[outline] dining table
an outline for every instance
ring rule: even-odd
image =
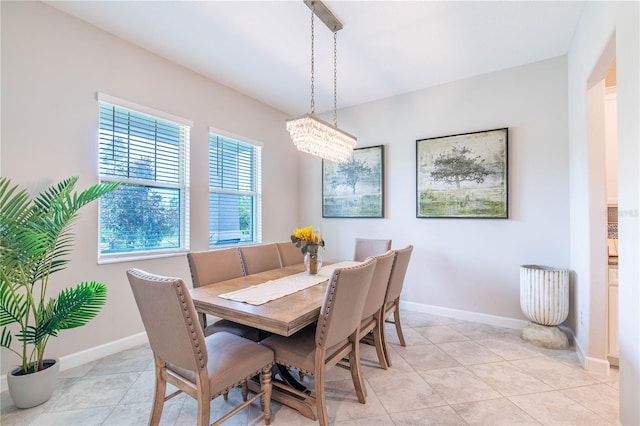
[[[272,333],[289,336],[318,320],[329,278],[335,268],[353,266],[360,262],[342,261],[327,261],[315,278],[317,283],[283,296],[279,295],[272,300],[248,303],[240,300],[232,300],[235,294],[256,290],[268,290],[268,285],[275,289],[292,281],[307,281],[304,263],[265,271],[195,288],[190,291],[195,308],[200,313],[218,317],[256,328],[267,334]],[[273,399],[295,409],[305,416],[313,420],[317,419],[314,409],[302,399],[294,394],[274,387],[272,394]],[[281,379],[299,390],[305,390],[304,386],[291,376],[286,368],[279,366],[278,371]],[[249,382],[249,388],[255,391],[259,389],[259,383]]]

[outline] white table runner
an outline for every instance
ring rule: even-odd
[[[317,275],[309,275],[305,272],[296,274],[248,287],[243,289],[221,294],[218,297],[254,305],[260,305],[318,284],[328,280],[335,269],[354,266],[361,262],[344,261],[335,264],[327,265],[322,267]]]

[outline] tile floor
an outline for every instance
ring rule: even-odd
[[[393,366],[386,371],[378,367],[374,348],[363,344],[361,352],[368,395],[367,404],[358,404],[348,371],[340,368],[330,370],[327,386],[329,415],[334,425],[616,425],[618,418],[618,377],[615,369],[608,378],[589,374],[580,367],[573,349],[557,351],[539,348],[520,340],[518,331],[421,313],[403,311],[403,322],[407,347],[400,347],[392,325],[388,325]],[[154,382],[152,354],[147,346],[141,346],[61,373],[58,386],[52,399],[40,406],[25,410],[15,409],[7,392],[1,394],[1,425],[147,425]],[[196,406],[194,399],[181,395],[166,403],[161,423],[168,425],[194,425]],[[318,424],[273,401],[273,425],[311,425]],[[260,407],[257,402],[230,419],[226,425],[263,425]],[[221,397],[212,402],[212,420],[220,417],[222,409],[241,398],[239,391],[233,390],[226,404]]]

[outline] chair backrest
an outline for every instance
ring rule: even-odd
[[[280,257],[281,265],[283,267],[303,263],[304,261],[304,255],[302,252],[300,247],[296,247],[295,243],[289,242],[280,242],[276,243]]]
[[[150,346],[155,355],[168,363],[197,373],[207,366],[208,356],[203,332],[187,286],[181,278],[173,278],[154,275],[138,269],[128,269],[127,276],[132,290],[149,340]]]
[[[227,280],[240,277],[244,275],[244,271],[242,266],[242,262],[238,248],[230,248],[226,249],[200,252],[191,252],[187,254],[187,257],[194,287],[198,287],[216,283]]]
[[[402,290],[403,284],[410,258],[413,250],[413,246],[409,244],[406,248],[395,250],[396,256],[391,273],[388,290],[385,299],[385,304],[390,302],[398,298]]]
[[[384,253],[389,250],[390,250],[392,241],[391,239],[366,239],[356,238],[355,243],[354,261],[364,261],[367,257],[379,255]]]
[[[317,325],[315,338],[317,346],[329,348],[343,341],[358,329],[361,321],[361,316],[367,294],[369,290],[376,263],[376,259],[371,259],[357,266],[346,268],[338,268],[334,270],[327,286]]]
[[[280,262],[280,258],[277,246],[274,242],[269,244],[263,244],[252,246],[244,246],[240,247],[240,251],[244,268],[245,275],[249,275],[268,270],[277,269],[281,267]]]
[[[368,259],[376,259],[376,264],[369,291],[366,298],[362,313],[362,320],[372,317],[384,304],[385,300],[385,296],[388,288],[391,272],[395,257],[395,252],[390,250],[385,253],[377,256],[372,256]]]

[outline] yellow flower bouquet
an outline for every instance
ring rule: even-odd
[[[310,275],[317,275],[322,265],[322,257],[318,252],[320,247],[324,247],[324,241],[320,232],[309,225],[308,227],[296,229],[291,237],[291,241],[298,247],[300,247],[304,257],[305,268]]]
[[[311,226],[308,227],[296,229],[291,237],[291,241],[295,243],[296,247],[300,247],[303,254],[309,253],[312,255],[317,255],[319,247],[324,247],[325,244],[322,238],[322,234]]]

